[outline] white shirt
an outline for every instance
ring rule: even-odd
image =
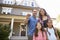
[[[49,40],[57,40],[55,33],[53,28],[48,28],[48,30],[47,35]],[[50,32],[51,35],[49,35]],[[48,34],[48,32],[49,32],[49,33]]]

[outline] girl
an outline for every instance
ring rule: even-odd
[[[47,40],[47,38],[46,33],[42,27],[42,25],[39,21],[36,25],[36,27],[35,32],[33,36],[33,40]]]
[[[57,32],[57,30],[53,27],[52,22],[52,20],[48,20],[47,23],[48,26],[47,31],[48,40],[57,40],[57,37],[59,39]]]
[[[50,19],[50,17],[47,13],[45,9],[41,8],[39,12],[39,16],[38,20],[41,22],[42,22],[43,27],[46,28],[47,27],[47,23],[46,25],[48,19]]]
[[[29,16],[30,18],[31,14],[27,14],[26,17],[26,19],[24,21],[25,25],[28,24]]]

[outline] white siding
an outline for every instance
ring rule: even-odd
[[[32,15],[32,10],[28,10],[20,9],[15,8],[13,9],[12,10],[11,14],[19,15],[23,15],[30,14]]]

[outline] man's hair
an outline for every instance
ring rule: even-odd
[[[33,11],[38,9],[34,9],[31,11]]]

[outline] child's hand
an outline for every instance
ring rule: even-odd
[[[28,18],[32,15],[28,14],[26,15],[26,19],[30,19]]]
[[[24,21],[25,24],[27,24],[30,16],[32,15],[28,14],[27,13],[26,18]]]

